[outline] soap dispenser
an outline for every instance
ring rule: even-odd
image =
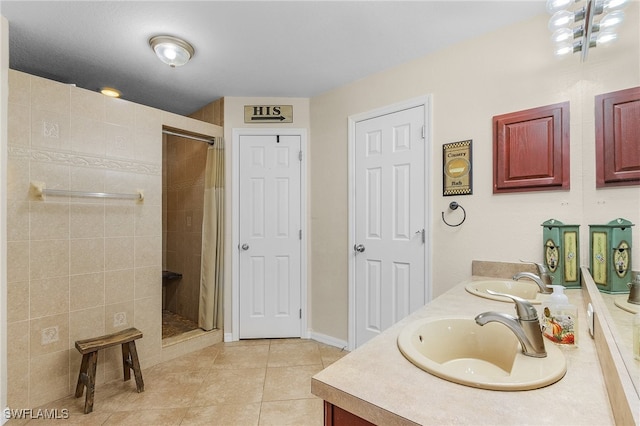
[[[548,285],[553,289],[553,293],[549,296],[548,300],[543,306],[543,314],[541,319],[543,335],[555,343],[570,346],[577,346],[577,338],[578,314],[576,306],[570,304],[568,298],[564,293],[564,286],[558,285]]]

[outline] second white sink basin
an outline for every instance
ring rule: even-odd
[[[554,383],[562,378],[566,372],[566,363],[563,353],[551,343],[545,342],[547,357],[537,358],[526,356],[522,353],[519,342],[511,330],[499,323],[489,323],[483,326],[476,324],[474,318],[436,318],[416,321],[407,325],[401,332],[397,341],[400,351],[408,360],[421,369],[446,380],[464,385],[483,389],[512,391],[536,389]]]
[[[486,280],[470,281],[465,287],[466,291],[474,295],[485,298],[495,300],[512,303],[514,302],[510,299],[502,296],[488,294],[486,290],[496,291],[495,292],[508,294],[523,298],[533,304],[540,304],[544,297],[539,291],[539,287],[534,282],[526,280],[517,281],[513,280]]]
[[[619,296],[614,299],[614,304],[619,308],[633,314],[637,314],[640,310],[640,305],[628,302],[628,295],[622,295],[624,296]]]

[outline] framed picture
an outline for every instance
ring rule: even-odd
[[[458,142],[443,144],[443,196],[464,195],[472,194],[472,140],[468,140]]]

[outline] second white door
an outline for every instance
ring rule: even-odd
[[[355,241],[352,254],[355,258],[355,347],[359,346],[424,304],[426,300],[425,287],[425,142],[424,134],[425,118],[424,105],[357,122],[355,128]]]
[[[300,136],[287,135],[276,136],[242,135],[239,142],[240,194],[239,268],[240,272],[239,288],[240,310],[239,338],[301,337],[301,193]]]

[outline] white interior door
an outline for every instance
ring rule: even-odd
[[[424,304],[425,300],[425,142],[424,134],[425,118],[424,105],[357,122],[355,128],[355,243],[352,253],[355,259],[355,346],[359,346]]]
[[[301,195],[300,136],[288,135],[241,135],[239,143],[239,165],[240,171],[239,194],[240,211],[239,226],[239,338],[301,337]]]

